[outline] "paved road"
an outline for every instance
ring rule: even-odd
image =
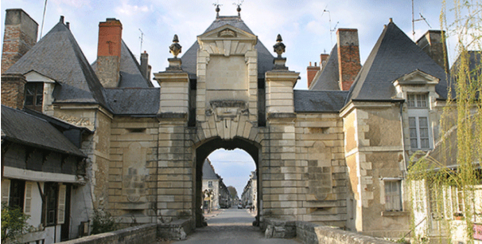
[[[254,217],[244,209],[225,209],[217,215],[208,217],[208,226],[203,228],[197,228],[195,232],[189,235],[186,240],[173,243],[182,244],[222,244],[226,243],[239,244],[249,244],[274,243],[278,244],[301,243],[295,239],[265,239],[263,234],[258,227],[253,227],[252,224]]]

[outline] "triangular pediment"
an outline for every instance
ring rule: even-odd
[[[55,83],[55,80],[36,71],[33,70],[28,72],[25,75],[27,82],[36,82],[51,83]]]
[[[257,40],[257,36],[256,36],[241,29],[235,27],[228,24],[222,26],[198,36],[198,40],[204,41],[205,40],[218,40],[222,39],[222,40],[226,39],[241,40]]]
[[[440,79],[422,71],[418,69],[414,71],[404,75],[395,80],[394,83],[396,85],[435,85],[439,83]]]

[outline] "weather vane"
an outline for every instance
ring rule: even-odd
[[[232,4],[237,6],[238,17],[240,17],[241,7],[242,3],[243,5],[244,0],[238,0],[237,3],[234,3]]]

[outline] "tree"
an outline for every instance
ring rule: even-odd
[[[463,221],[467,243],[474,243],[474,221],[482,218],[482,206],[476,202],[476,186],[482,184],[482,177],[480,167],[482,160],[482,67],[481,63],[482,37],[482,4],[477,1],[466,0],[468,1],[454,1],[454,7],[448,10],[444,0],[440,17],[442,29],[447,33],[446,40],[455,40],[455,47],[457,60],[451,68],[447,78],[450,82],[449,87],[449,96],[440,122],[442,140],[434,150],[438,152],[438,157],[432,157],[433,151],[417,159],[416,155],[412,157],[407,178],[412,191],[415,184],[423,182],[428,192],[429,201],[428,207],[431,211],[431,218],[442,223],[441,229],[448,232],[449,238],[454,235],[455,226],[452,220],[456,218]],[[419,211],[422,206],[412,199],[412,212]],[[447,200],[447,196],[456,197],[457,202],[451,202]],[[417,224],[412,216],[412,232]],[[450,162],[455,162],[456,166],[448,167]],[[414,192],[411,197],[418,193]]]
[[[27,223],[29,216],[23,213],[22,209],[15,207],[6,206],[6,205],[2,203],[1,220],[1,243],[17,243],[17,238],[21,237],[24,234],[28,232],[30,227]]]
[[[233,186],[228,186],[228,190],[232,199],[238,199],[237,192],[236,188]]]

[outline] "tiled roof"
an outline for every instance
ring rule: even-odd
[[[339,83],[339,73],[338,58],[337,45],[335,45],[332,50],[328,59],[320,72],[320,74],[314,82],[312,86],[311,90],[327,90],[338,91],[340,90]]]
[[[61,21],[56,25],[29,51],[17,62],[8,69],[5,73],[25,74],[33,70],[58,82],[53,94],[56,103],[98,103],[108,108],[104,98],[104,90],[100,82],[88,62],[77,43],[69,28]]]
[[[300,113],[310,113],[312,112],[317,113],[338,112],[344,106],[344,102],[348,94],[348,91],[323,91],[301,90],[294,90],[294,102],[295,112]]]
[[[362,68],[357,76],[348,96],[346,101],[353,100],[391,100],[395,95],[395,88],[392,83],[396,79],[417,69],[440,79],[439,83],[435,89],[442,99],[447,98],[447,86],[446,75],[443,68],[438,65],[435,61],[424,52],[401,30],[391,21],[385,28]]]
[[[206,159],[203,164],[203,175],[202,179],[213,179],[217,180],[218,178],[218,177],[215,172],[213,167],[210,162],[209,159]]]
[[[154,116],[158,113],[160,102],[160,88],[107,88],[105,93],[108,102],[114,114],[121,115],[149,115]]]
[[[55,127],[45,120],[28,113],[2,105],[1,110],[1,120],[2,140],[6,140],[9,141],[34,147],[41,148],[58,152],[82,157],[86,157],[83,152],[70,141],[58,130]]]

